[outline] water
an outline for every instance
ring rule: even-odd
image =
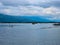
[[[18,23],[14,24],[16,23],[8,24],[1,24],[0,22],[0,45],[60,45],[60,26],[53,26],[53,24],[49,23],[45,23],[32,25],[31,23],[19,23],[21,24]]]

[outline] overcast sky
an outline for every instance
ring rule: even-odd
[[[25,15],[43,15],[41,16],[51,15],[58,16],[59,18],[60,12],[60,0],[0,0],[0,13],[12,15],[16,16]]]

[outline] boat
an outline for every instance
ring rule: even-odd
[[[32,22],[32,24],[38,24],[33,22]]]
[[[59,26],[60,26],[60,23],[56,23],[52,25]]]

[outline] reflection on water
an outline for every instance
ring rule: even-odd
[[[23,23],[25,24],[22,23],[18,24],[20,23],[15,24],[11,23],[13,24],[0,24],[0,45],[60,45],[60,26],[54,26],[51,24],[50,23],[46,24],[37,24],[33,25],[28,23]]]

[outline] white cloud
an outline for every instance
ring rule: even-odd
[[[45,8],[43,11],[43,13],[48,14],[55,15],[59,14],[56,12],[60,12],[60,10],[55,7],[48,7],[50,8]]]
[[[60,14],[60,8],[52,7],[53,6],[46,8],[45,8],[38,6],[30,6],[32,5],[26,6],[15,6],[17,7],[11,6],[7,6],[2,3],[0,3],[1,7],[0,5],[0,13],[4,13],[5,14],[17,16],[26,15],[42,15],[43,16],[48,15],[52,15],[56,16]]]
[[[0,9],[0,13],[10,14],[11,15],[40,15],[39,12],[40,14],[43,8],[41,7],[29,6],[18,6],[18,7],[6,6],[8,8],[2,9]]]

